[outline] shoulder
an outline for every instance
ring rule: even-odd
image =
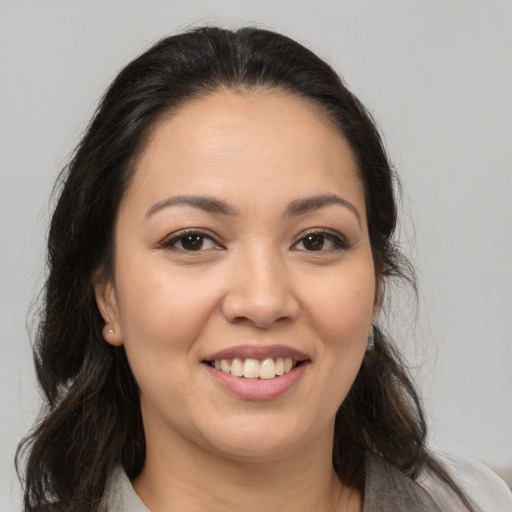
[[[469,512],[453,490],[427,467],[414,479],[394,466],[384,458],[372,452],[367,452],[365,458],[365,479],[364,512],[381,512],[387,510],[398,512]],[[505,483],[487,467],[480,463],[463,456],[430,451],[431,453],[444,468],[478,512],[512,512],[512,493]]]
[[[459,454],[450,454],[440,451],[434,451],[433,455],[444,467],[468,498],[482,511],[505,512],[512,512],[512,492],[505,483],[490,469],[480,462]],[[427,470],[422,473],[417,481],[430,495],[442,511],[462,512],[467,510],[449,487],[436,476]]]
[[[121,466],[117,466],[113,473],[110,476],[107,483],[105,492],[100,509],[110,512],[150,512],[135,492],[129,479],[124,470]]]

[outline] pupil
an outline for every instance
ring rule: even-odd
[[[181,243],[182,243],[183,248],[184,248],[188,250],[200,250],[203,244],[203,239],[201,235],[188,235],[183,238]]]
[[[323,248],[324,242],[324,236],[322,235],[308,235],[304,241],[304,245],[306,249],[315,251],[316,250],[320,250]]]

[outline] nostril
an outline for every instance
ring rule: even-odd
[[[231,323],[238,324],[247,324],[259,328],[266,328],[275,323],[283,323],[288,322],[296,318],[299,311],[299,306],[297,300],[290,292],[284,291],[279,296],[258,294],[254,291],[250,291],[245,293],[239,292],[233,292],[228,295],[223,302],[222,307],[223,316]]]

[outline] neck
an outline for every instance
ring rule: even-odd
[[[137,493],[152,512],[166,512],[176,510],[191,512],[210,510],[226,512],[237,510],[252,512],[348,511],[361,511],[361,497],[357,491],[341,484],[333,469],[331,461],[332,447],[332,426],[330,435],[320,436],[299,452],[272,458],[256,460],[238,460],[205,449],[186,439],[174,440],[170,444],[154,446],[148,435],[145,467],[133,484]]]

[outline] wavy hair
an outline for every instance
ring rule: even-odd
[[[382,290],[390,279],[404,279],[414,286],[414,274],[393,240],[397,225],[396,178],[371,115],[327,63],[298,43],[282,35],[257,28],[244,28],[234,31],[213,27],[203,27],[161,40],[129,64],[117,76],[100,103],[90,125],[57,183],[58,200],[51,221],[48,240],[48,271],[39,324],[33,349],[37,376],[45,401],[37,424],[18,448],[17,465],[24,463],[24,504],[26,512],[45,510],[98,511],[108,475],[121,463],[130,479],[139,475],[145,461],[145,442],[138,391],[123,348],[110,346],[102,337],[103,321],[95,301],[93,281],[97,271],[112,272],[114,226],[119,204],[133,174],[138,155],[144,147],[149,132],[159,119],[191,100],[221,89],[274,89],[297,95],[317,104],[346,138],[356,157],[365,192],[369,235],[377,274]],[[375,329],[375,348],[366,354],[355,382],[336,416],[333,463],[341,480],[364,488],[364,454],[371,449],[414,478],[427,466],[468,502],[442,467],[426,450],[426,424],[418,394],[395,348],[379,328]]]

